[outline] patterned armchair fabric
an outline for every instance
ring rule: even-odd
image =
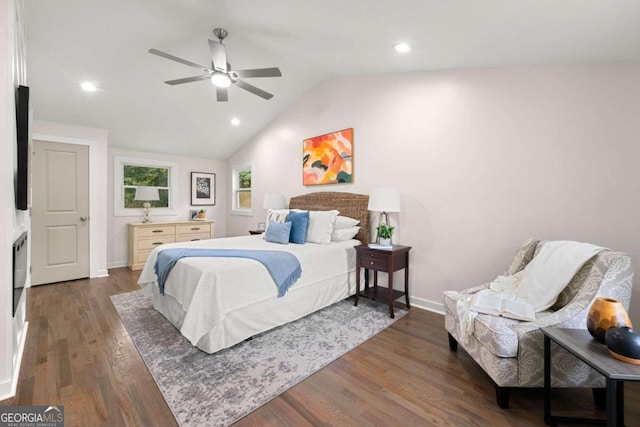
[[[462,291],[448,291],[444,293],[445,327],[450,336],[451,349],[455,350],[458,342],[493,380],[498,388],[525,387],[542,387],[544,379],[543,335],[539,328],[549,326],[582,329],[586,329],[586,318],[590,307],[596,297],[607,296],[620,300],[628,311],[631,296],[633,269],[630,255],[623,253],[605,250],[592,258],[579,270],[559,296],[557,301],[551,309],[537,314],[535,321],[527,322],[482,314],[478,314],[474,322],[474,333],[466,343],[461,340],[456,301],[489,286],[485,284]],[[589,387],[600,388],[605,386],[604,377],[562,349],[555,346],[552,350],[552,387]],[[511,264],[503,274],[512,275],[523,269],[539,251],[543,241],[527,240],[517,251]],[[505,403],[497,402],[504,407],[508,406],[508,392]]]

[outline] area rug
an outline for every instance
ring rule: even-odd
[[[352,297],[296,321],[256,336],[251,340],[210,355],[194,347],[158,312],[153,309],[150,297],[144,296],[141,290],[110,297],[132,339],[178,422],[182,426],[226,426],[243,417],[373,336],[406,314],[406,311],[396,308],[394,320],[389,317],[388,306],[361,298],[358,307],[354,307]]]

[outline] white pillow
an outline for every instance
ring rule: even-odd
[[[351,239],[355,237],[359,231],[361,227],[356,226],[348,228],[340,229],[334,229],[331,237],[331,241],[346,241]]]
[[[339,229],[345,229],[350,228],[356,226],[360,223],[360,221],[356,219],[344,216],[338,216],[336,217],[336,221],[334,224],[334,230]]]
[[[339,213],[336,209],[331,211],[309,211],[309,223],[307,231],[306,242],[325,244],[330,243],[333,230],[333,226]]]
[[[286,222],[286,218],[289,212],[289,209],[278,209],[280,210],[273,209],[269,209],[266,219],[265,234],[269,227],[269,223],[272,222],[282,223]]]

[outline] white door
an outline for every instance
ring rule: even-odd
[[[32,216],[31,220],[32,234],[32,285],[44,284],[89,277],[89,183],[88,146],[34,140],[33,145],[32,170]]]

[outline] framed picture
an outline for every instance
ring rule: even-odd
[[[189,220],[191,221],[195,221],[198,216],[199,209],[190,209],[189,212]]]
[[[343,130],[303,140],[303,185],[313,185],[343,183],[353,183],[353,128]]]
[[[214,173],[191,172],[191,206],[215,205],[215,179],[216,177]]]

